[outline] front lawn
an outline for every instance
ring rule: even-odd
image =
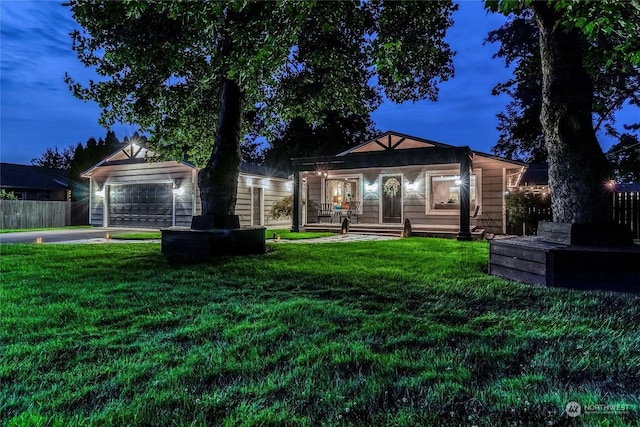
[[[629,425],[638,422],[640,387],[640,298],[631,295],[533,288],[486,275],[487,243],[412,238],[392,241],[324,244],[273,245],[265,256],[220,259],[212,263],[180,266],[166,264],[157,245],[4,245],[0,259],[0,425],[230,425],[409,425]],[[619,405],[615,414],[590,413],[571,420],[563,411],[570,400],[588,405]]]

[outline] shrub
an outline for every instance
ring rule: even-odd
[[[18,200],[18,197],[12,192],[8,192],[3,189],[1,190],[0,191],[0,200]]]
[[[292,217],[293,211],[293,195],[287,196],[273,203],[273,204],[270,210],[270,215],[275,219],[287,219]]]
[[[514,190],[505,196],[505,201],[507,217],[507,222],[510,227],[512,233],[520,234],[524,224],[524,234],[535,234],[537,230],[538,221],[552,219],[551,210],[551,201],[549,195],[529,192],[530,191]]]

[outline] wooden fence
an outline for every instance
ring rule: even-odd
[[[34,201],[12,200],[0,200],[0,229],[21,229],[38,228],[59,227],[71,225],[71,202],[57,201]]]
[[[619,224],[627,225],[631,230],[635,240],[640,239],[640,192],[616,192],[613,196],[613,205],[614,221]]]
[[[634,239],[640,240],[640,192],[617,192],[613,194],[613,208],[614,222],[620,224],[628,226],[632,232]],[[550,208],[529,208],[529,213],[535,220],[530,224],[524,224],[524,234],[529,235],[535,234],[535,227],[531,224],[537,224],[537,221],[552,221],[552,212]],[[507,234],[523,235],[523,224],[512,225],[507,222]]]

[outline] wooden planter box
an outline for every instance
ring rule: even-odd
[[[593,232],[594,226],[540,222],[537,237],[519,237],[491,240],[490,245],[489,274],[538,286],[555,286],[582,289],[595,289],[640,292],[640,245],[634,245],[632,240],[628,239],[624,230],[606,228]],[[607,236],[598,236],[603,232]]]
[[[204,261],[226,255],[241,255],[264,254],[266,249],[265,238],[265,227],[229,229],[195,230],[189,228],[174,227],[162,230],[162,252],[169,260],[184,261]]]

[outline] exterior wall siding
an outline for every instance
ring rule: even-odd
[[[426,206],[429,201],[427,173],[459,174],[459,164],[448,164],[446,165],[428,165],[404,167],[376,168],[342,171],[334,171],[335,175],[362,175],[363,179],[362,206],[361,223],[377,224],[381,223],[380,198],[383,193],[380,176],[385,175],[403,175],[403,193],[402,220],[409,219],[413,225],[455,228],[459,226],[459,213],[456,209],[446,214],[426,210]],[[477,217],[471,219],[471,225],[477,225],[492,233],[503,233],[504,192],[504,162],[476,155],[473,164],[476,171],[480,193],[478,203],[480,207]],[[304,177],[307,181],[307,223],[317,223],[317,211],[322,201],[322,188],[323,178],[314,173],[307,173]],[[366,192],[366,184],[373,184],[378,187],[375,192]],[[407,190],[407,183],[415,184],[415,189]],[[330,170],[328,179],[332,175]]]
[[[108,213],[108,206],[104,205],[109,201],[106,193],[104,198],[96,196],[95,192],[103,188],[107,193],[109,185],[135,184],[169,182],[174,183],[175,188],[183,189],[183,195],[174,195],[174,217],[176,226],[190,226],[193,209],[193,201],[192,194],[194,186],[192,178],[192,168],[177,162],[155,162],[151,163],[134,163],[99,167],[91,177],[90,226],[108,226],[108,218],[104,218]]]

